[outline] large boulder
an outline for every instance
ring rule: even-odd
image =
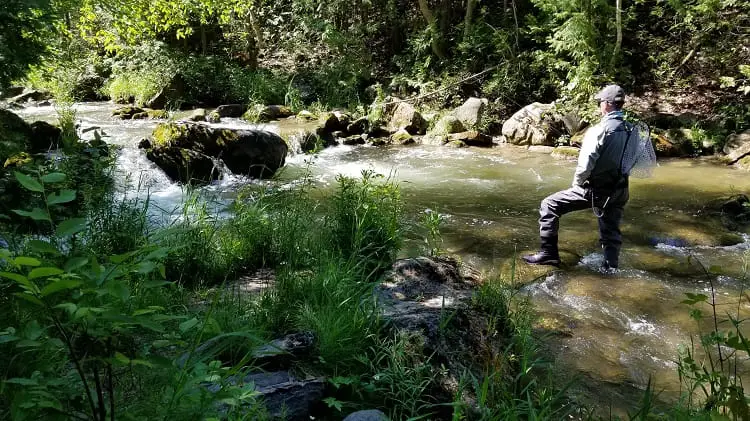
[[[75,99],[79,101],[98,101],[106,98],[101,93],[105,83],[105,78],[96,74],[86,73],[76,79],[72,92]]]
[[[186,85],[183,78],[180,74],[176,74],[165,87],[164,86],[161,90],[145,103],[146,107],[154,109],[163,109],[169,106],[173,106],[175,105],[184,98],[185,88]]]
[[[459,141],[469,146],[490,147],[493,145],[492,138],[489,136],[481,133],[477,131],[467,131],[465,132],[452,134],[448,135],[448,143]]]
[[[51,149],[56,149],[62,134],[62,129],[44,121],[36,121],[30,125],[31,132],[30,143],[30,148],[31,152],[45,152]]]
[[[192,164],[194,171],[199,165],[201,170],[199,179],[207,181],[213,179],[213,168],[208,170],[207,161],[201,155],[211,158],[222,160],[228,169],[234,173],[257,178],[271,177],[284,163],[289,148],[282,138],[276,134],[261,130],[238,130],[214,128],[198,124],[187,124],[168,123],[157,126],[152,135],[151,147],[147,156],[159,165],[164,159],[155,160],[151,157],[166,156],[172,157],[167,163],[177,165],[188,164],[184,158],[199,159],[200,165]],[[181,171],[176,178],[169,174],[174,180],[185,181]]]
[[[50,99],[52,96],[49,92],[34,90],[27,90],[22,93],[9,99],[8,102],[21,104],[28,102],[36,102]]]
[[[723,151],[727,156],[729,163],[735,163],[745,156],[750,155],[750,130],[747,130],[741,133],[736,133],[729,136],[725,145]]]
[[[196,151],[190,149],[175,147],[169,148],[154,148],[147,150],[146,157],[160,167],[170,179],[183,183],[189,183],[193,182],[198,184],[207,183],[218,179],[221,175],[220,171],[215,162],[211,157]]]
[[[224,104],[226,105],[221,105],[215,109],[214,113],[216,113],[219,117],[224,118],[237,118],[242,117],[247,110],[247,106],[243,104]]]
[[[460,133],[466,131],[466,128],[462,122],[459,118],[453,115],[446,115],[438,120],[435,125],[433,129],[428,134],[439,136],[445,136],[456,133]]]
[[[401,129],[404,129],[413,135],[421,135],[425,134],[427,126],[426,122],[419,112],[411,105],[405,102],[401,102],[396,105],[393,114],[388,124],[388,129],[392,132],[396,132]]]
[[[478,129],[481,125],[484,112],[488,104],[488,100],[483,98],[483,99],[472,97],[467,100],[464,104],[454,110],[453,113],[456,118],[463,123],[464,126],[469,129]]]
[[[0,99],[4,99],[14,97],[19,95],[23,93],[25,88],[22,86],[10,86],[0,91]]]
[[[503,124],[502,133],[509,143],[520,145],[540,145],[553,146],[555,138],[559,136],[561,132],[560,123],[555,121],[551,114],[553,110],[553,104],[532,103],[517,112],[508,120]]]
[[[7,159],[20,153],[25,151],[30,141],[32,134],[31,128],[22,118],[8,110],[0,109],[0,172]]]

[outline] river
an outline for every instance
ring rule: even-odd
[[[652,179],[631,181],[631,199],[623,222],[624,244],[620,270],[612,274],[601,273],[596,219],[589,210],[563,217],[560,238],[564,267],[557,271],[512,264],[515,256],[536,249],[538,204],[546,195],[570,185],[575,163],[512,147],[458,149],[422,146],[396,147],[338,147],[326,149],[316,156],[291,155],[279,178],[283,182],[293,181],[308,170],[322,191],[335,187],[337,173],[357,177],[365,168],[390,176],[400,183],[410,217],[415,220],[421,212],[434,211],[442,215],[443,248],[487,273],[509,277],[512,271],[523,292],[531,298],[539,315],[537,334],[544,340],[544,354],[555,365],[554,373],[560,380],[578,379],[569,391],[583,401],[621,414],[639,399],[650,378],[662,401],[673,401],[681,392],[676,363],[678,346],[689,343],[690,336],[710,326],[691,319],[688,306],[680,303],[688,292],[710,294],[710,284],[715,285],[720,314],[750,314],[748,302],[737,304],[745,283],[743,269],[750,245],[746,233],[730,233],[701,210],[707,202],[733,193],[750,191],[750,179],[746,173],[705,160],[662,160]],[[139,140],[149,135],[158,121],[121,121],[109,117],[115,106],[107,103],[76,104],[81,129],[98,126],[108,135],[104,140],[122,147],[117,164],[119,185],[139,195],[147,191],[155,205],[164,210],[176,209],[184,195],[183,189],[169,181],[136,147]],[[18,111],[26,120],[56,121],[54,107],[39,107]],[[217,192],[229,192],[250,181],[232,177],[206,189]],[[296,123],[286,121],[267,125],[267,129],[286,135],[300,128]],[[695,260],[719,272],[710,276],[703,275]],[[243,127],[247,124],[231,119],[221,124],[231,127]],[[416,253],[419,245],[412,241],[403,253]],[[738,374],[746,379],[749,366],[742,362]]]

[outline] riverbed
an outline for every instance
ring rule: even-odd
[[[601,272],[596,217],[588,210],[563,217],[560,241],[564,263],[562,269],[532,268],[518,263],[517,256],[536,249],[538,205],[545,196],[570,185],[575,163],[511,146],[488,149],[417,146],[337,146],[315,155],[291,154],[276,183],[292,183],[308,171],[320,193],[334,190],[338,174],[357,177],[364,170],[374,171],[399,181],[410,219],[416,222],[422,212],[438,212],[441,216],[442,248],[486,273],[513,282],[532,300],[539,315],[537,332],[545,345],[544,355],[554,364],[556,377],[562,380],[577,379],[570,392],[583,401],[620,414],[637,402],[650,379],[662,401],[675,400],[681,391],[676,366],[678,347],[689,342],[690,336],[709,327],[691,320],[688,306],[680,303],[688,292],[709,294],[713,283],[720,312],[750,314],[750,305],[737,302],[744,285],[744,265],[750,246],[746,232],[728,232],[704,210],[708,202],[735,193],[750,193],[750,176],[707,159],[661,161],[652,179],[631,181],[631,196],[622,228],[625,237],[620,269],[614,273]],[[168,214],[178,208],[186,191],[172,182],[136,148],[139,140],[149,135],[159,121],[121,121],[110,117],[115,105],[107,103],[76,104],[80,129],[98,127],[107,135],[103,140],[121,147],[117,167],[118,185],[130,195],[149,195],[154,205]],[[253,181],[238,177],[230,177],[204,189],[222,197]],[[27,120],[57,121],[54,107],[37,107],[18,111]],[[263,126],[287,137],[306,127],[290,120]],[[409,242],[403,254],[419,253],[420,242]],[[227,119],[220,124],[230,127],[248,127],[239,120]],[[737,374],[746,378],[748,365],[743,362]],[[718,273],[706,275],[697,262]]]

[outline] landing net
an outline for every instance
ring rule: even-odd
[[[634,126],[625,150],[623,153],[622,167],[623,173],[627,174],[631,177],[640,178],[651,178],[654,168],[658,165],[656,155],[650,135],[650,130],[647,124],[638,121]]]

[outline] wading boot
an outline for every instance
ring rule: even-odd
[[[610,269],[617,269],[619,265],[619,248],[612,246],[603,246],[603,252],[604,256],[603,269],[607,270]]]
[[[536,265],[549,265],[559,267],[560,263],[560,260],[557,242],[557,237],[549,237],[547,238],[541,237],[541,250],[533,255],[523,256],[522,258],[527,264]]]

